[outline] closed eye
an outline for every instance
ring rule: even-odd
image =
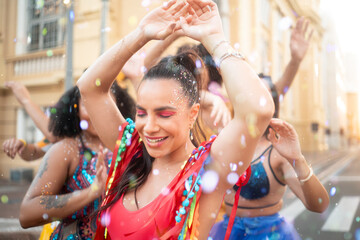
[[[138,117],[144,117],[146,115],[146,111],[142,110],[137,110],[136,113]]]

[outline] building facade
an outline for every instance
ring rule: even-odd
[[[131,0],[73,0],[73,12],[66,18],[67,8],[72,1],[68,0],[0,0],[0,138],[0,142],[12,137],[21,137],[32,143],[41,138],[41,134],[35,129],[28,116],[17,102],[10,90],[4,87],[5,81],[20,81],[28,88],[34,101],[45,109],[56,101],[64,91],[66,64],[66,33],[67,21],[73,21],[73,75],[74,83],[85,69],[101,54],[101,39],[105,40],[105,48],[109,47],[135,28],[143,16],[151,9],[161,4],[161,0]],[[311,26],[315,30],[309,51],[289,92],[282,98],[281,117],[294,125],[299,133],[303,150],[308,151],[322,150],[326,148],[325,133],[326,124],[324,109],[322,81],[325,67],[321,61],[322,41],[324,30],[321,26],[321,21],[317,13],[320,0],[217,0],[221,13],[226,33],[232,45],[246,56],[256,71],[271,75],[274,80],[279,79],[290,58],[289,40],[291,31],[290,26],[294,24],[297,17],[304,16],[311,21]],[[9,178],[12,169],[23,168],[31,168],[36,169],[40,161],[28,163],[18,158],[11,160],[1,151],[0,156],[1,177]],[[187,40],[181,39],[175,45],[176,47]],[[109,6],[104,16],[103,6]],[[104,19],[107,24],[102,26]],[[177,48],[172,47],[170,52]]]

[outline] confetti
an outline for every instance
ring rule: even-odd
[[[101,86],[101,81],[98,77],[95,82],[95,84],[97,87]]]
[[[43,28],[42,33],[43,36],[47,35],[47,31],[48,33],[47,28]]]
[[[227,177],[227,181],[231,184],[236,184],[237,180],[238,182],[239,176],[237,173],[233,172],[232,172],[230,173],[229,173]]]
[[[170,192],[169,188],[165,187],[163,189],[162,187],[161,194],[165,196],[169,194]]]
[[[219,180],[219,176],[218,175],[215,171],[209,170],[205,172],[202,178],[202,187],[204,192],[206,193],[210,193],[214,191],[217,185]]]
[[[3,204],[7,204],[9,200],[8,196],[6,195],[2,195],[1,197],[1,201]]]
[[[154,175],[158,175],[159,174],[159,170],[158,169],[154,169],[153,172]]]
[[[101,216],[101,225],[104,226],[104,227],[109,225],[111,220],[110,214],[109,214],[106,212],[104,212]]]
[[[334,196],[336,193],[336,187],[332,187],[330,191],[330,196]]]
[[[85,120],[81,120],[80,123],[80,127],[83,131],[84,130],[88,129],[88,122]]]
[[[44,213],[42,216],[44,220],[47,220],[49,218],[48,214]]]

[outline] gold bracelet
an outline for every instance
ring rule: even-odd
[[[239,58],[243,60],[245,60],[245,57],[239,52],[228,52],[224,54],[220,57],[219,63],[219,67],[220,66],[222,62],[226,59],[230,57],[234,57]]]
[[[310,166],[310,171],[308,175],[305,179],[299,179],[300,183],[304,184],[306,182],[312,177],[313,173],[313,170]]]
[[[24,148],[25,147],[27,146],[27,142],[23,139],[17,139],[20,141],[24,144]]]
[[[215,51],[221,44],[226,43],[230,43],[226,40],[222,40],[216,44],[213,49],[211,53],[211,55],[214,55]]]

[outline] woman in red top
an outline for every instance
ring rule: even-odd
[[[115,151],[107,183],[105,200],[102,205],[100,219],[95,239],[206,239],[213,224],[225,193],[248,167],[253,155],[257,142],[268,125],[274,109],[271,97],[253,70],[239,53],[226,44],[220,18],[216,4],[211,1],[191,0],[178,2],[174,0],[148,13],[142,20],[137,28],[102,55],[85,73],[77,83],[92,122],[99,133],[100,137],[107,147]],[[164,39],[175,31],[182,31],[185,35],[201,42],[214,57],[219,60],[219,66],[231,101],[234,107],[234,117],[218,136],[198,146],[199,140],[196,134],[198,113],[200,108],[198,91],[202,62],[194,53],[188,53],[166,58],[147,72],[137,91],[137,105],[136,124],[129,120],[127,122],[110,100],[109,89],[115,77],[129,58],[149,41],[155,39]],[[237,161],[242,155],[242,162]]]

